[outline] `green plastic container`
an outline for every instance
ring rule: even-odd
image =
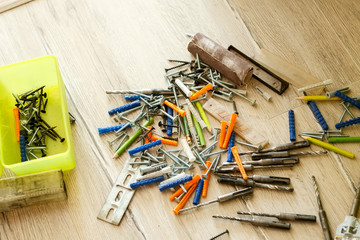
[[[0,67],[0,164],[0,176],[3,170],[3,167],[8,168],[18,175],[30,174],[55,169],[61,169],[65,171],[75,168],[75,157],[70,125],[64,84],[59,70],[57,58],[53,56],[47,56],[22,62]],[[16,139],[15,127],[13,109],[16,103],[12,93],[19,94],[45,85],[44,91],[48,96],[48,101],[46,109],[46,113],[42,113],[41,117],[52,126],[56,126],[56,130],[65,140],[62,144],[59,139],[55,141],[49,138],[46,139],[47,151],[47,156],[38,159],[25,162],[21,162],[20,151],[20,146]]]

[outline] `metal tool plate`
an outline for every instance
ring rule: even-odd
[[[262,65],[255,60],[251,58],[233,46],[231,44],[228,48],[229,51],[232,52],[252,65],[254,69],[253,73],[253,77],[268,87],[275,92],[280,95],[288,88],[289,84],[289,83],[274,73],[272,72]]]
[[[140,175],[138,166],[128,164],[135,158],[129,158],[125,163],[123,168],[120,173],[115,182],[112,189],[109,194],[106,200],[97,217],[99,219],[114,225],[119,225],[122,218],[135,192],[136,191],[130,188],[130,183],[135,182],[137,177]]]

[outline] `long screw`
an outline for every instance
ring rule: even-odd
[[[229,232],[227,228],[225,231],[211,238],[210,240],[214,240],[219,237],[225,234],[229,234]]]

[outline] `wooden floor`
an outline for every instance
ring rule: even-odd
[[[163,69],[169,66],[168,58],[189,60],[193,57],[187,50],[188,37],[184,34],[201,32],[225,46],[232,44],[251,56],[264,48],[278,55],[300,68],[323,80],[331,78],[335,83],[328,89],[333,90],[346,86],[351,87],[351,96],[360,95],[360,20],[359,16],[360,6],[356,0],[281,0],[253,1],[239,0],[159,1],[151,0],[121,1],[69,0],[65,1],[47,0],[37,0],[0,14],[0,66],[50,54],[59,58],[60,69],[65,82],[69,109],[77,120],[72,129],[77,165],[75,169],[64,174],[68,193],[68,201],[35,206],[0,214],[0,240],[25,239],[208,239],[228,228],[230,234],[220,239],[323,239],[320,223],[293,223],[290,231],[257,227],[244,223],[212,218],[213,213],[236,216],[236,210],[248,210],[272,213],[281,212],[292,212],[317,215],[318,208],[311,180],[311,174],[317,178],[324,208],[327,213],[332,233],[349,212],[355,189],[359,183],[360,154],[359,145],[354,143],[336,145],[356,154],[356,159],[349,159],[333,153],[316,157],[302,157],[300,164],[291,169],[271,170],[255,172],[262,174],[290,177],[295,191],[291,193],[257,189],[252,196],[206,207],[177,216],[172,211],[176,204],[167,200],[171,192],[159,192],[156,186],[145,187],[138,190],[119,226],[113,226],[96,218],[128,154],[123,154],[119,160],[112,159],[113,152],[107,142],[114,136],[98,136],[97,128],[115,124],[106,111],[125,103],[121,97],[105,95],[105,89],[134,89],[167,87]],[[292,85],[281,97],[270,91],[274,103],[265,102],[249,83],[248,96],[257,100],[258,104],[254,107],[236,96],[241,119],[265,132],[271,146],[288,142],[287,110],[294,109],[297,132],[321,130],[307,105],[294,98],[299,95]],[[344,109],[337,103],[327,102],[317,104],[332,129]],[[230,186],[219,185],[214,176],[210,182],[207,200],[213,199],[218,195],[235,190]],[[352,126],[343,131],[353,136],[360,136],[360,126]],[[352,109],[355,116],[360,116],[360,110]],[[219,127],[219,123],[212,119],[213,127]],[[224,102],[230,111],[231,104]],[[311,150],[320,150],[315,145]]]

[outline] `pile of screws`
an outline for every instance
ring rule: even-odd
[[[43,91],[45,86],[19,94],[13,94],[16,101],[14,112],[18,110],[18,114],[14,116],[19,118],[14,120],[19,122],[19,131],[20,139],[24,139],[25,141],[21,141],[21,160],[22,162],[46,156],[46,137],[47,137],[55,141],[60,138],[60,142],[64,142],[66,138],[62,138],[55,130],[56,126],[52,127],[42,118],[41,114],[46,112],[46,107],[48,102],[47,93]]]
[[[165,150],[162,145],[153,153],[150,148],[133,155],[130,165],[142,165],[139,169],[141,175],[129,187],[134,188],[161,181],[159,187],[161,191],[174,181],[181,188],[169,198],[178,201],[181,206],[184,199],[188,199],[193,187],[208,180],[211,172],[219,176],[218,182],[244,186],[247,191],[230,193],[225,196],[220,202],[244,195],[252,193],[252,188],[260,187],[274,190],[287,191],[294,191],[291,186],[281,186],[290,184],[290,179],[280,177],[256,175],[249,176],[248,180],[241,179],[241,175],[233,175],[240,170],[234,161],[220,165],[222,153],[229,152],[228,148],[217,151],[213,151],[219,143],[220,128],[212,128],[205,124],[196,103],[207,99],[207,92],[192,101],[193,93],[205,88],[211,83],[211,95],[232,102],[233,94],[237,95],[254,105],[256,101],[245,97],[246,91],[236,89],[236,85],[222,80],[220,74],[214,69],[203,63],[197,58],[192,61],[168,60],[179,64],[166,70],[165,78],[169,85],[167,89],[121,90],[107,91],[106,94],[131,94],[124,96],[125,100],[130,100],[131,102],[109,111],[110,115],[116,115],[115,121],[122,124],[105,128],[99,128],[99,133],[114,132],[117,136],[109,142],[110,146],[120,140],[116,147],[116,157],[125,151],[118,151],[124,146],[128,147],[137,140],[130,141],[134,136],[130,137],[126,132],[129,128],[137,127],[140,132],[138,136],[143,148],[149,142],[162,139],[181,141],[183,149]],[[287,150],[310,146],[308,141],[291,143],[274,147],[270,149],[262,149],[261,145],[257,146],[235,140],[236,143],[255,149],[254,151],[240,153],[240,155],[248,154],[256,160],[244,162],[246,170],[250,171],[258,168],[291,167],[300,162],[296,155],[323,154],[327,152],[305,152],[289,153]],[[194,169],[194,163],[198,163],[204,174],[193,176],[191,181],[187,171]],[[201,144],[199,135],[202,129],[206,129],[211,135],[207,148],[205,141]],[[158,132],[151,125],[154,116],[164,118],[157,124],[168,136]],[[132,120],[124,115],[140,109],[140,113]],[[259,152],[267,153],[266,159],[259,160],[255,158]],[[168,128],[177,129],[177,137],[169,136]],[[144,118],[148,120],[145,126],[138,123]],[[175,214],[185,211],[178,207],[174,209]],[[197,123],[199,131],[191,131]],[[211,156],[216,157],[211,161],[207,161]],[[187,139],[180,139],[183,134]],[[281,159],[276,157],[281,153]],[[180,109],[183,105],[185,110]],[[195,183],[192,187],[190,183]],[[164,180],[165,175],[168,179]],[[171,104],[175,105],[170,108]],[[206,203],[198,205],[202,206]]]
[[[233,131],[232,144],[220,144],[225,138],[219,137],[219,129],[211,127],[200,102],[207,99],[207,92],[211,92],[211,96],[233,103],[235,117],[232,125],[231,119],[228,129],[230,140],[237,115],[236,105],[233,99],[234,94],[255,106],[256,101],[246,97],[246,90],[237,89],[236,85],[222,80],[221,76],[217,70],[200,61],[198,54],[194,61],[168,60],[178,65],[165,69],[165,79],[169,85],[167,89],[121,90],[106,91],[107,94],[129,94],[123,98],[132,102],[109,111],[110,115],[117,114],[116,122],[126,121],[118,126],[99,129],[99,133],[115,131],[116,138],[109,142],[111,146],[121,138],[120,144],[116,148],[115,158],[122,154],[139,136],[143,146],[128,150],[137,154],[129,154],[132,158],[129,165],[142,165],[139,169],[140,176],[128,186],[132,189],[152,183],[159,183],[159,190],[171,189],[174,193],[169,197],[171,201],[175,200],[179,203],[172,211],[177,214],[211,204],[223,202],[253,193],[253,189],[258,188],[290,192],[295,190],[290,186],[290,178],[273,176],[257,175],[253,174],[249,176],[245,173],[259,169],[292,167],[299,163],[299,156],[327,154],[327,151],[290,151],[297,149],[309,147],[311,141],[301,141],[295,142],[295,129],[292,129],[291,142],[265,149],[263,147],[237,141]],[[344,100],[342,104],[345,110],[336,128],[340,130],[329,130],[327,125],[315,103],[309,103],[310,107],[323,129],[320,133],[302,132],[301,136],[309,136],[321,139],[325,138],[348,137],[342,133],[340,128],[360,123],[360,118],[354,118],[347,106],[354,105],[360,109],[360,102],[343,94],[350,89],[346,88],[326,94],[330,97],[335,96]],[[312,215],[285,213],[273,214],[238,211],[239,214],[251,216],[233,217],[213,214],[213,218],[218,218],[249,222],[253,225],[286,229],[290,229],[290,223],[272,220],[275,216],[278,220],[291,220],[316,221],[316,217]],[[210,201],[199,203],[200,196],[206,197],[211,172],[218,176],[217,183],[242,186],[242,189],[221,195]],[[156,154],[151,152],[150,148],[160,144],[166,144],[164,140],[179,141],[182,145],[182,149],[165,150],[162,145],[157,149]],[[154,121],[153,116],[162,117],[162,121],[157,124],[167,136],[158,133],[151,125]],[[187,171],[194,169],[194,163],[198,163],[200,168],[205,173],[193,175]],[[238,152],[235,143],[247,146],[255,150],[246,152]],[[202,132],[205,128],[212,135],[208,140],[212,142],[207,146]],[[141,108],[136,118],[132,120],[124,115]],[[193,193],[195,193],[192,207],[183,208]],[[138,127],[134,135],[130,137],[126,132],[129,127]],[[259,87],[255,86],[256,90],[268,101],[272,97],[264,93]],[[221,157],[224,152],[228,152],[227,162],[221,164]],[[222,120],[220,136],[226,130],[226,122]],[[346,112],[352,117],[351,121],[342,122]],[[239,156],[247,155],[252,160],[242,161]],[[177,130],[177,138],[172,137],[173,129]],[[139,122],[144,118],[148,120],[143,126]],[[294,116],[292,111],[291,125],[294,125]],[[209,156],[214,156],[213,161],[208,161]],[[360,137],[354,137],[354,141],[360,141]],[[218,146],[223,150],[213,151]],[[180,139],[182,134],[187,138]],[[214,237],[227,233],[226,231]],[[236,159],[233,163],[232,156]],[[180,187],[175,191],[176,186]]]

